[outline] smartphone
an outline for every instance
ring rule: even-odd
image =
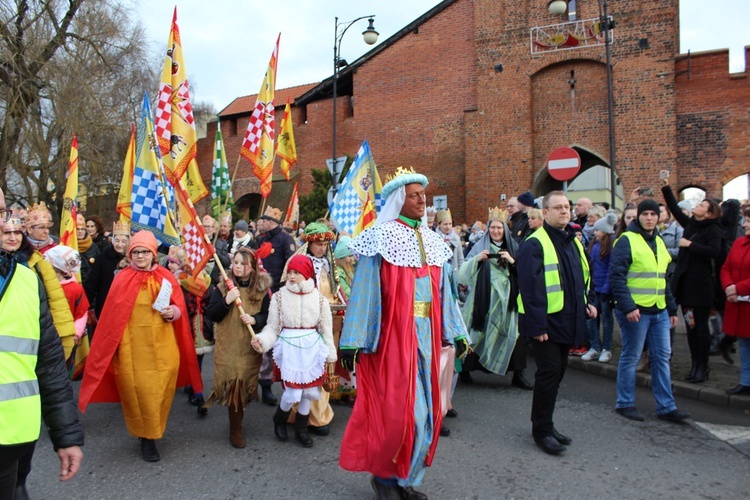
[[[660,170],[659,175],[660,180],[668,179],[670,175],[670,171],[668,170]]]
[[[648,187],[646,188],[640,188],[638,191],[639,196],[654,196],[654,192],[653,188]]]

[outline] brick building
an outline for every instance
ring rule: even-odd
[[[582,172],[596,165],[609,166],[609,150],[605,51],[602,43],[570,50],[542,50],[530,39],[531,28],[568,23],[568,18],[549,14],[546,0],[445,0],[342,70],[339,77],[337,107],[337,154],[354,156],[363,140],[368,140],[383,177],[400,165],[413,166],[430,178],[427,201],[444,194],[457,222],[485,218],[487,206],[500,204],[501,194],[512,196],[530,188],[539,196],[561,184],[547,176],[546,158],[556,146],[573,146],[582,158]],[[728,50],[680,55],[678,0],[620,0],[609,3],[616,25],[611,46],[615,122],[616,174],[626,193],[636,186],[657,184],[659,169],[672,170],[672,185],[680,189],[695,185],[718,197],[725,182],[750,171],[750,83],[746,73],[728,74]],[[303,195],[311,190],[310,168],[323,168],[331,154],[332,116],[332,78],[316,84],[277,90],[277,128],[287,96],[294,100],[293,119],[299,160],[293,169]],[[239,97],[219,114],[229,160],[236,158],[256,96]],[[254,216],[259,206],[258,183],[243,159],[234,188],[235,199]],[[209,179],[216,122],[212,122],[197,150],[204,179]],[[598,18],[597,0],[577,0],[577,20]],[[289,188],[276,172],[271,204],[283,207]]]

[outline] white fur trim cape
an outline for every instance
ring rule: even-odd
[[[422,266],[419,245],[413,229],[400,222],[394,220],[372,226],[361,233],[350,243],[349,247],[352,251],[365,256],[373,256],[379,254],[388,262],[396,266],[420,268]],[[441,266],[453,257],[453,252],[440,236],[422,224],[417,230],[421,235],[428,266]]]

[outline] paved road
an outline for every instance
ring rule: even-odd
[[[509,387],[510,378],[477,374],[473,385],[459,385],[453,402],[460,417],[446,420],[453,433],[440,441],[437,456],[421,489],[435,499],[560,498],[628,498],[639,499],[742,498],[747,496],[746,474],[750,467],[750,416],[742,411],[678,399],[679,408],[692,412],[694,419],[689,425],[678,425],[656,420],[653,398],[648,390],[637,388],[637,405],[648,417],[645,423],[630,422],[613,413],[614,381],[575,370],[569,370],[563,383],[556,414],[556,426],[575,440],[563,457],[547,456],[535,447],[531,438],[529,417],[531,393]],[[57,460],[45,435],[39,444],[28,486],[34,499],[206,498],[341,499],[373,498],[367,475],[344,472],[337,465],[339,443],[350,409],[337,405],[332,435],[316,439],[313,449],[303,449],[294,443],[277,443],[270,427],[273,408],[253,402],[246,414],[247,449],[235,450],[228,443],[228,421],[225,408],[212,408],[206,418],[200,420],[180,390],[176,396],[165,437],[158,444],[163,459],[155,465],[141,461],[137,440],[127,435],[119,405],[93,404],[82,418],[86,431],[85,461],[81,473],[69,483],[57,483]],[[207,385],[211,385],[211,373],[205,373]]]

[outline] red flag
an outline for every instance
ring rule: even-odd
[[[175,188],[175,194],[179,208],[180,218],[182,225],[181,233],[188,266],[190,269],[192,276],[197,277],[205,267],[208,262],[213,255],[213,249],[209,247],[206,241],[206,234],[185,186],[181,181]]]

